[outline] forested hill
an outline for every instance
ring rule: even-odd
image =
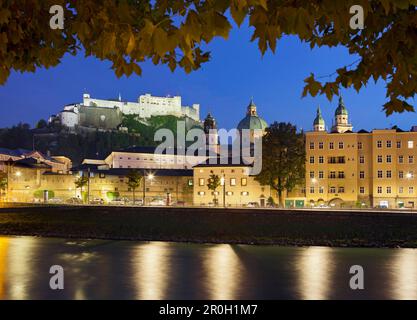
[[[12,149],[22,148],[31,150],[33,148],[47,154],[49,151],[51,155],[61,155],[69,157],[75,165],[81,163],[83,159],[87,158],[96,159],[102,159],[112,152],[135,146],[156,146],[161,142],[154,142],[154,137],[155,133],[158,129],[165,128],[172,130],[176,137],[177,121],[186,121],[186,130],[196,127],[202,127],[199,123],[194,121],[189,118],[177,118],[173,116],[163,116],[153,117],[144,121],[131,116],[125,117],[121,126],[127,128],[127,131],[118,130],[106,131],[100,130],[93,128],[80,127],[73,131],[67,129],[56,125],[49,125],[45,121],[41,120],[35,128],[31,128],[30,125],[21,123],[9,128],[0,129],[0,147]]]

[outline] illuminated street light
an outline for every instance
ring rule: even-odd
[[[20,171],[18,171],[14,174],[18,177],[20,177],[22,175]]]
[[[316,178],[312,178],[311,182],[314,184],[317,183],[317,179]]]
[[[152,179],[153,181],[155,177],[154,174],[149,174],[148,176],[148,180],[152,181]]]

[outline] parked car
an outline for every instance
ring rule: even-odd
[[[151,206],[165,206],[166,204],[166,200],[162,198],[153,198],[150,203]]]
[[[92,198],[94,199],[90,200],[90,204],[96,205],[103,204],[106,202],[101,198]]]
[[[135,199],[134,203],[132,199],[131,203],[132,205],[143,206],[143,199]]]
[[[324,209],[328,209],[332,207],[329,206],[324,204],[321,204],[316,207],[317,208]]]
[[[80,198],[74,197],[73,198],[67,199],[66,202],[68,204],[82,204],[82,200]]]
[[[48,203],[53,204],[59,204],[63,203],[63,200],[59,198],[52,198],[48,200]]]
[[[258,202],[249,202],[246,207],[249,208],[259,208],[260,206]]]
[[[130,203],[131,201],[127,198],[117,198],[113,200],[109,203],[111,204],[116,205],[125,205]]]

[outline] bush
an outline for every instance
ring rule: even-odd
[[[44,190],[38,190],[34,192],[34,198],[37,199],[44,199]],[[51,199],[55,197],[55,195],[54,191],[50,190],[47,190],[48,194],[48,199]]]
[[[120,193],[118,192],[107,192],[106,195],[109,201],[112,201],[120,197]]]

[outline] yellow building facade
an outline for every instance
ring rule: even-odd
[[[269,201],[270,197],[276,205],[279,202],[277,192],[269,186],[264,186],[255,180],[255,176],[250,176],[250,167],[245,165],[209,164],[200,164],[194,168],[194,205],[199,206],[215,206],[217,201],[217,206],[236,207],[265,207],[270,205]],[[290,193],[283,196],[284,198],[286,207],[304,207],[305,203],[305,199],[304,188],[297,188]],[[221,184],[215,191],[208,188],[208,184],[212,175],[218,176],[221,180]]]
[[[85,185],[82,189],[76,187],[75,182],[81,174],[88,175],[88,172],[80,173],[82,172],[63,174],[56,173],[40,168],[23,168],[15,166],[10,169],[8,176],[8,187],[3,196],[4,200],[12,202],[24,202],[28,203],[45,201],[43,193],[48,190],[48,201],[52,203],[65,203],[74,198],[85,199],[89,195],[90,202],[96,202],[101,200],[105,203],[112,203],[112,200],[123,199],[130,203],[133,199],[133,190],[129,188],[127,176],[130,170],[103,170],[90,172],[89,185]],[[193,186],[192,170],[155,170],[146,174],[140,185],[135,191],[135,199],[140,201],[145,195],[145,204],[151,204],[156,201],[158,205],[161,204],[169,198],[170,203],[179,203],[191,205],[193,200],[192,194]]]
[[[412,208],[417,205],[417,181],[415,175],[417,171],[417,131],[415,127],[409,131],[403,131],[398,128],[378,130],[353,132],[352,127],[348,122],[348,113],[341,99],[335,115],[335,122],[331,132],[326,132],[324,121],[319,110],[314,123],[314,132],[306,132],[306,194],[308,204],[313,206],[328,205],[332,207],[351,207]]]

